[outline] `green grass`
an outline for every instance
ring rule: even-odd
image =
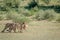
[[[23,33],[12,33],[14,32],[10,33],[0,33],[0,40],[60,40],[60,23],[55,23],[49,22],[45,20],[43,21],[33,21],[29,23],[26,31],[23,31]],[[0,32],[4,27],[4,25],[0,25]]]

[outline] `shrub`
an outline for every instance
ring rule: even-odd
[[[17,14],[18,16],[17,12],[13,11],[9,11],[6,16],[7,16],[8,21],[9,20],[13,19]]]
[[[42,11],[44,10],[40,10],[35,16],[36,19],[39,20],[45,20],[47,19],[52,20],[54,17],[54,13],[52,11],[48,10]]]
[[[50,20],[54,19],[54,15],[50,13],[46,12],[43,16],[44,18],[42,19],[46,19]]]
[[[60,22],[60,16],[59,14],[56,18],[56,21],[59,22]]]
[[[1,14],[0,16],[0,20],[3,20],[4,18]]]
[[[28,18],[24,16],[15,16],[17,17],[13,18],[13,21],[18,23],[29,22],[30,21],[29,18]]]
[[[25,16],[32,16],[36,13],[32,10],[25,10],[25,12],[21,13]]]
[[[47,4],[49,4],[50,0],[41,0]]]
[[[24,16],[31,16],[31,13],[23,13]]]
[[[12,20],[13,20],[13,22],[21,23],[24,22],[29,22],[30,21],[29,18],[24,16],[25,15],[14,13],[11,13],[7,14],[7,19]]]

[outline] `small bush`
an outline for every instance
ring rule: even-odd
[[[13,18],[13,21],[18,23],[29,22],[30,21],[29,18],[28,18],[24,16],[15,16],[17,17]]]
[[[20,23],[25,22],[29,22],[29,18],[24,16],[25,15],[14,13],[9,13],[11,14],[7,14],[7,19],[12,20],[15,22]]]
[[[12,15],[11,14],[7,14],[7,20],[8,20],[12,19]]]
[[[60,18],[59,18],[55,21],[60,22]]]
[[[59,22],[60,22],[60,14],[58,17],[57,15],[56,21]]]
[[[42,19],[40,15],[41,14],[36,14],[35,19],[40,20]]]
[[[44,18],[42,19],[46,19],[50,20],[54,19],[54,15],[50,13],[46,12],[43,16]]]
[[[23,13],[24,16],[31,16],[31,13]]]
[[[45,11],[41,10],[36,14],[35,18],[38,20],[46,20],[47,19],[52,20],[54,18],[54,14],[50,12],[49,11],[51,10],[47,10]]]
[[[35,14],[34,10],[24,10],[22,13],[22,15],[26,16],[30,17],[28,16],[33,16]]]
[[[9,11],[6,16],[8,20],[9,20],[13,19],[17,14],[18,16],[17,12],[11,11]]]
[[[0,16],[0,20],[3,20],[4,18],[1,14]]]

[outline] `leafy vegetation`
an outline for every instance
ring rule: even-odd
[[[14,13],[8,13],[7,15],[7,19],[12,20],[14,22],[21,23],[25,22],[29,22],[31,20],[29,18],[21,14],[17,14],[16,12]]]
[[[41,10],[37,13],[39,14],[36,14],[35,18],[38,20],[44,20],[49,19],[50,20],[54,19],[54,15],[55,17],[53,10],[47,10],[43,11],[45,10]]]
[[[37,0],[29,0],[29,1],[25,1],[25,0],[4,0],[2,1],[3,4],[0,4],[0,14],[1,16],[0,17],[1,20],[7,19],[6,20],[12,20],[16,22],[25,22],[26,21],[27,22],[27,20],[32,19],[33,20],[32,18],[34,17],[34,19],[37,19],[38,20],[53,20],[56,19],[56,21],[60,21],[59,19],[59,17],[56,17],[57,14],[60,13],[60,7],[59,4],[54,6],[54,5],[49,5],[49,4],[52,0],[38,0],[38,1]],[[42,3],[40,4],[40,1],[42,1]],[[22,4],[25,4],[25,6],[23,6]],[[45,4],[48,4],[47,6]],[[24,2],[26,2],[26,4]],[[43,5],[42,3],[44,3]],[[4,14],[5,16],[3,16]],[[56,19],[57,18],[57,19]]]
[[[49,4],[50,0],[41,0],[47,4]]]

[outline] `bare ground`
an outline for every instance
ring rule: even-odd
[[[27,30],[23,31],[23,33],[0,33],[0,40],[60,40],[60,23],[55,23],[47,21],[43,20],[45,21],[33,21],[28,24]],[[4,24],[7,22],[12,22],[10,21],[2,21],[4,22],[0,21],[0,26],[1,24],[0,29],[0,31],[4,28],[3,25]]]

